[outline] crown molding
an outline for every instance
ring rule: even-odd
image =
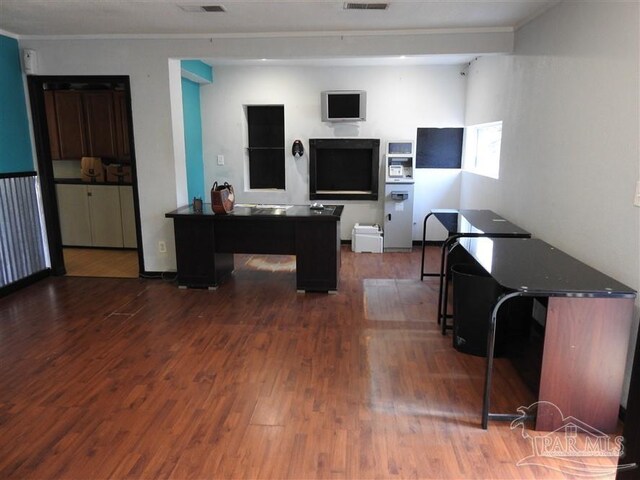
[[[17,38],[25,40],[73,40],[84,39],[88,40],[95,39],[99,40],[142,39],[247,39],[274,38],[334,37],[390,36],[433,35],[501,33],[514,33],[514,27],[485,27],[483,28],[463,28],[429,29],[389,30],[336,31],[322,31],[272,32],[236,33],[211,33],[189,34],[103,34],[81,35],[21,35]]]

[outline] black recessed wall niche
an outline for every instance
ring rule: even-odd
[[[417,128],[417,135],[416,162],[416,168],[450,168],[457,169],[461,168],[462,156],[463,134],[464,128]]]
[[[285,189],[284,110],[284,105],[247,105],[248,134],[249,144],[249,183],[251,189]]]
[[[315,200],[378,200],[379,154],[380,139],[309,139],[309,177],[310,199]]]

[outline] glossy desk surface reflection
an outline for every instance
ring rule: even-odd
[[[300,218],[325,219],[330,219],[335,220],[340,218],[343,209],[343,205],[325,205],[324,209],[320,210],[311,209],[309,205],[287,205],[257,204],[249,206],[236,205],[233,211],[227,214],[214,214],[211,204],[207,203],[203,205],[203,212],[196,212],[191,205],[185,206],[164,215],[170,218],[189,216],[187,217],[214,217],[221,220],[242,217],[248,217],[255,218],[266,217],[270,219],[275,219],[279,218],[288,219]]]
[[[460,243],[501,286],[512,290],[524,292],[528,295],[555,296],[605,296],[634,298],[636,293],[633,289],[600,272],[541,240],[524,238],[512,239],[481,238],[460,238]]]
[[[485,237],[526,238],[532,236],[528,232],[508,221],[491,210],[459,209],[432,209],[423,222],[422,254],[421,269],[421,278],[433,276],[440,276],[437,320],[442,326],[443,335],[451,327],[446,324],[449,316],[446,312],[446,306],[448,302],[448,273],[444,271],[450,246],[461,238],[476,237]],[[425,253],[427,220],[432,214],[447,230],[448,236],[443,245],[441,250],[440,273],[425,273]]]
[[[473,210],[463,209],[459,210],[441,209],[430,210],[437,219],[447,230],[450,235],[460,234],[481,235],[530,236],[528,232],[506,220],[490,210]]]

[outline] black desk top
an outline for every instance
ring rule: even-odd
[[[628,298],[635,298],[636,294],[635,290],[598,271],[539,239],[516,238],[512,239],[478,237],[480,238],[462,238],[459,242],[501,286],[516,291],[520,291],[529,296],[619,297]]]
[[[516,237],[531,237],[530,233],[511,223],[490,210],[478,210],[462,209],[458,210],[444,209],[433,209],[431,211],[438,220],[447,230],[450,235],[461,234],[465,236],[492,236],[497,237],[501,236]]]
[[[299,219],[301,218],[308,219],[339,220],[343,210],[343,205],[325,205],[324,209],[320,210],[312,210],[309,205],[288,205],[258,204],[247,206],[242,206],[236,205],[233,211],[225,215],[216,215],[212,209],[211,204],[205,202],[202,212],[195,212],[192,205],[184,206],[165,214],[165,217],[171,218],[182,217],[189,217],[214,218],[218,220],[237,218]]]

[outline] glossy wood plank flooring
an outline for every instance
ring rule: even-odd
[[[63,253],[66,271],[68,276],[92,277],[128,278],[137,278],[139,273],[138,258],[138,253],[136,250],[118,249],[77,248],[64,248]]]
[[[507,423],[493,422],[487,432],[479,428],[484,359],[457,353],[435,325],[437,281],[418,282],[420,253],[354,254],[344,248],[338,294],[296,294],[295,273],[286,268],[254,269],[248,256],[237,256],[234,278],[216,290],[183,290],[159,280],[52,277],[0,300],[0,479],[81,479],[124,478],[147,479],[280,478],[303,479],[506,478],[571,478],[544,466],[517,466],[517,462],[532,453],[531,441]],[[496,360],[494,409],[511,412],[534,401],[506,360]],[[438,249],[429,249],[429,261],[435,266]],[[604,458],[599,463],[612,468],[616,461]]]

